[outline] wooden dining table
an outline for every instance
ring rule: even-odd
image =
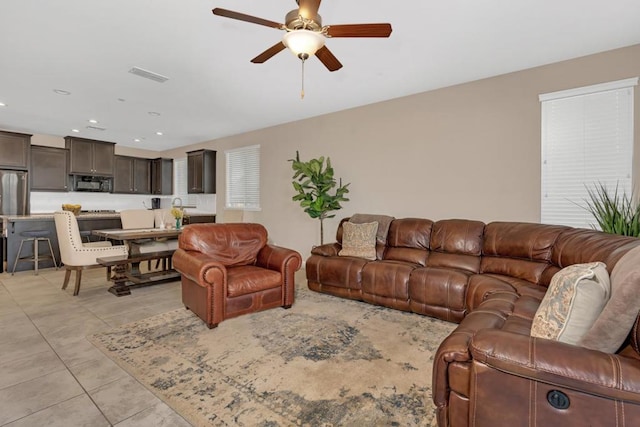
[[[140,253],[140,241],[146,239],[177,238],[181,233],[183,229],[176,229],[146,228],[144,229],[113,229],[93,230],[92,234],[97,236],[116,241],[121,241],[128,246],[130,253],[135,254]]]
[[[128,248],[128,256],[102,258],[97,261],[103,265],[114,268],[114,273],[109,279],[115,283],[108,291],[117,296],[130,295],[130,286],[146,286],[175,280],[180,277],[179,273],[171,267],[170,256],[174,251],[151,252],[144,255],[141,251],[141,247],[150,240],[177,238],[183,229],[171,229],[147,228],[145,229],[109,229],[93,230],[92,234],[109,240],[123,242]],[[149,261],[156,259],[163,261],[163,268],[159,271],[150,271],[146,273],[141,273],[139,265],[142,258]]]

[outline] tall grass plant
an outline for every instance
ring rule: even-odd
[[[617,186],[612,194],[603,183],[599,183],[592,188],[587,188],[589,198],[585,200],[586,204],[586,209],[592,214],[601,230],[608,233],[636,237],[640,237],[640,205],[625,193],[620,194]]]

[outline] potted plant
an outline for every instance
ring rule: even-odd
[[[329,157],[326,158],[322,157],[304,162],[300,160],[299,153],[300,152],[296,151],[296,159],[290,159],[294,172],[292,184],[297,194],[291,198],[294,201],[299,201],[301,206],[308,215],[312,218],[320,220],[321,245],[324,243],[323,234],[323,219],[336,217],[329,212],[338,210],[342,208],[341,203],[350,200],[344,196],[349,192],[348,184],[343,185],[341,178],[339,181],[339,186],[334,177],[334,171]],[[331,193],[335,187],[335,192]]]
[[[601,230],[608,233],[636,237],[640,237],[640,204],[635,203],[631,198],[625,194],[619,195],[617,184],[615,190],[612,195],[603,183],[599,183],[592,188],[587,188],[589,198],[585,200],[586,204],[585,208],[593,215]]]

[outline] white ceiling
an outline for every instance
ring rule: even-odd
[[[280,40],[282,31],[212,15],[211,8],[220,7],[283,23],[285,13],[297,7],[294,0],[0,0],[0,103],[0,129],[61,136],[69,135],[74,127],[80,131],[77,136],[116,142],[126,146],[157,150],[182,146],[513,71],[640,43],[640,0],[424,0],[323,0],[320,9],[324,24],[391,22],[393,29],[390,39],[328,39],[327,45],[345,67],[331,74],[315,57],[306,63],[305,100],[300,100],[301,62],[286,50],[263,64],[252,64],[249,60]],[[167,82],[159,83],[127,73],[135,66],[169,77]],[[87,129],[89,119],[97,119],[105,131]],[[54,93],[54,88],[72,92],[65,96]]]

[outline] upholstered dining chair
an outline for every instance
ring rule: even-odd
[[[146,229],[159,228],[161,220],[171,216],[169,212],[167,216],[167,210],[163,209],[156,210],[138,209],[120,210],[120,217],[123,229]],[[165,239],[161,240],[145,239],[140,239],[136,244],[140,253],[145,253],[157,251],[162,251],[170,249],[176,249],[178,246],[177,239],[169,240]]]
[[[96,260],[96,258],[123,255],[127,255],[127,248],[124,246],[112,246],[111,242],[103,241],[83,243],[78,226],[77,220],[72,212],[66,211],[59,211],[54,213],[54,218],[61,258],[66,270],[62,290],[66,289],[68,285],[72,271],[76,271],[75,281],[74,296],[78,295],[81,284],[82,272],[84,269],[100,267]]]
[[[173,224],[172,217],[169,209],[158,209],[154,210],[142,209],[129,209],[120,211],[120,217],[123,229],[139,229],[160,228],[160,224],[169,225]],[[141,239],[132,243],[136,245],[135,250],[144,253],[169,250],[174,250],[178,248],[178,239],[163,239],[159,240],[149,239]],[[163,264],[166,269],[170,259],[166,259]],[[160,265],[160,259],[156,263],[155,268],[158,269]],[[148,269],[151,270],[151,261],[148,261]]]

